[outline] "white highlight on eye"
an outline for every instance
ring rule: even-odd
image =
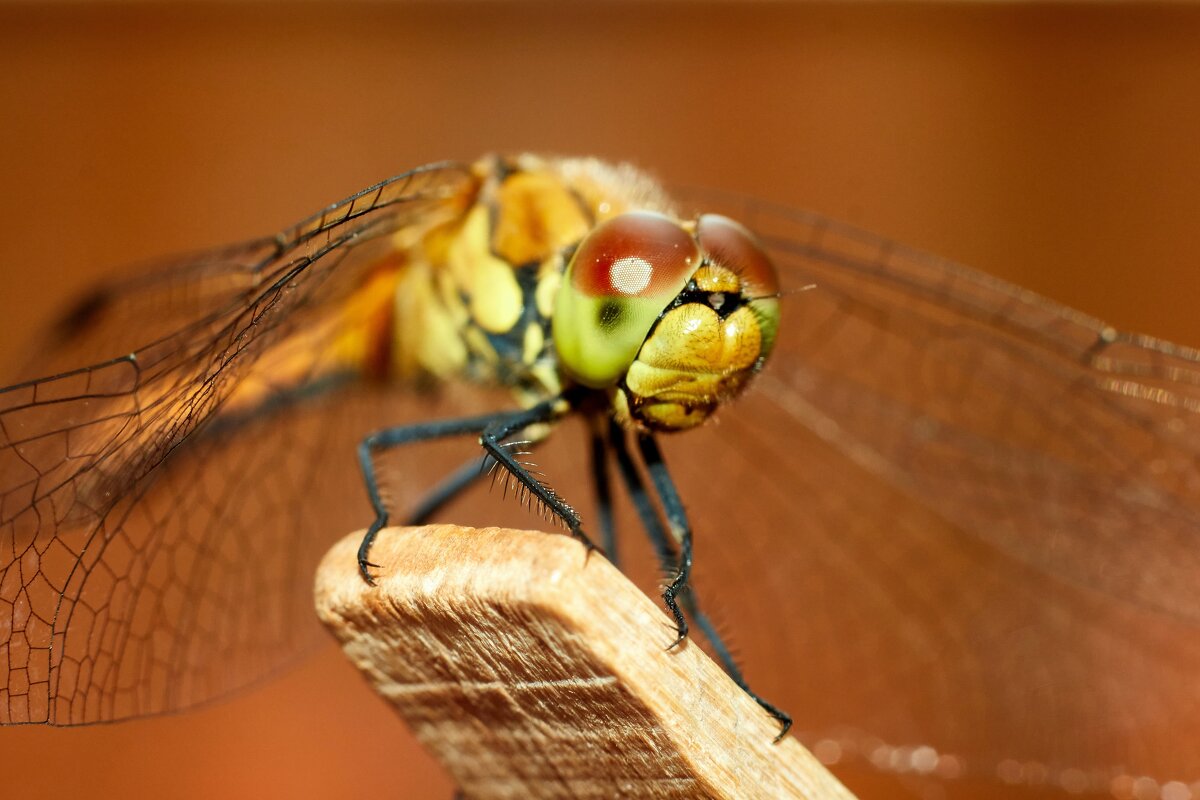
[[[619,292],[626,295],[636,295],[643,291],[649,284],[653,269],[652,264],[643,258],[636,256],[626,256],[613,261],[609,268],[609,279],[611,286]]]

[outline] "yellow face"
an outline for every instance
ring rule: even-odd
[[[626,427],[657,431],[685,430],[703,422],[722,403],[737,395],[763,364],[773,345],[779,323],[778,282],[774,268],[754,237],[740,225],[719,215],[703,215],[693,223],[681,223],[659,214],[636,212],[621,215],[601,224],[582,241],[568,266],[556,300],[552,321],[555,346],[565,373],[579,384],[609,391],[616,417]]]

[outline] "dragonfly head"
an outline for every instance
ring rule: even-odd
[[[552,321],[553,337],[560,364],[571,379],[590,388],[609,391],[615,416],[626,427],[658,431],[684,430],[705,421],[720,404],[736,396],[761,367],[773,346],[779,323],[778,279],[772,263],[752,234],[733,220],[710,213],[688,223],[650,212],[630,212],[601,223],[580,243],[567,267],[555,303]]]

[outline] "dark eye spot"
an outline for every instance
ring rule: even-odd
[[[606,301],[601,304],[598,313],[598,324],[603,329],[612,329],[618,325],[622,316],[622,308],[620,303],[613,301]]]
[[[672,308],[694,303],[706,306],[713,309],[722,320],[737,311],[747,300],[742,294],[730,292],[703,292],[692,281],[677,295],[672,304]]]

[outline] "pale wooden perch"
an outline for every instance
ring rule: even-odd
[[[778,726],[695,645],[665,651],[671,630],[665,614],[599,554],[586,559],[583,548],[569,537],[535,532],[436,526],[382,531],[370,555],[380,565],[378,587],[368,587],[358,574],[355,555],[361,535],[347,537],[326,554],[315,587],[319,613],[347,654],[383,697],[391,701],[426,747],[441,760],[468,798],[763,798],[852,799],[852,795],[792,737],[773,745]]]

